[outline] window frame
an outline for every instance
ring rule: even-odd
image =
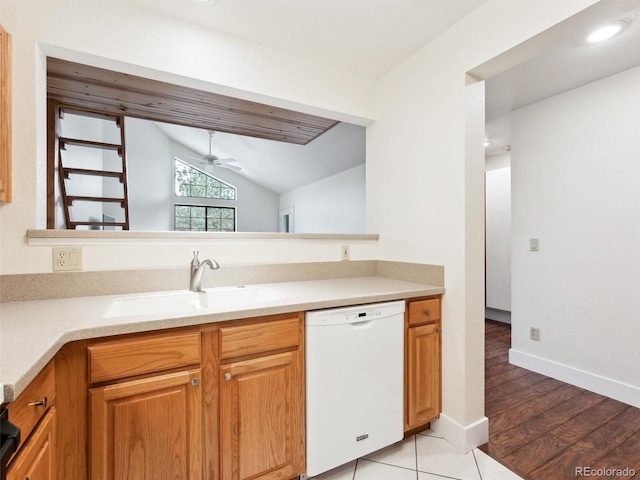
[[[173,220],[174,224],[174,231],[185,232],[207,232],[230,233],[237,232],[237,208],[234,206],[212,205],[192,204],[184,204],[186,203],[179,204],[175,203],[174,206]],[[192,227],[188,230],[177,229],[176,225],[177,213],[177,207],[201,208],[205,209],[205,213],[204,218],[205,222],[205,226],[204,230],[194,230]],[[209,218],[208,211],[210,209],[224,209],[233,211],[233,231],[223,230],[209,230],[208,227]],[[188,218],[192,219],[194,218],[191,214]]]
[[[173,180],[172,186],[173,192],[173,213],[172,217],[173,225],[173,231],[180,232],[209,232],[228,233],[237,232],[238,220],[238,209],[237,205],[238,193],[238,188],[234,185],[183,160],[176,156],[172,162]],[[234,191],[234,199],[195,196],[177,195],[177,168],[178,162],[203,174],[228,187]],[[204,230],[193,230],[192,228],[188,230],[177,229],[177,207],[204,208],[205,212],[204,218],[205,222]],[[208,230],[209,220],[208,209],[215,209],[227,209],[233,211],[233,231],[221,230]],[[192,219],[194,218],[191,214],[188,218]]]
[[[183,160],[178,157],[174,157],[172,168],[173,170],[173,196],[179,198],[190,198],[204,200],[238,201],[238,191],[237,187],[218,177]],[[184,167],[195,170],[206,177],[210,178],[230,189],[233,191],[233,198],[229,198],[208,196],[181,195],[177,193],[177,163],[181,163]],[[206,194],[207,185],[204,185]],[[195,184],[187,184],[191,186]]]

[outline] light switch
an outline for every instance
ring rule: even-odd
[[[530,241],[530,251],[535,252],[539,251],[539,239],[535,238],[531,238]]]

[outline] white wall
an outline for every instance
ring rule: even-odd
[[[367,229],[380,233],[380,256],[385,259],[436,263],[444,265],[446,293],[443,298],[443,414],[434,427],[445,432],[447,438],[467,449],[486,435],[487,427],[484,417],[484,351],[483,342],[484,320],[484,193],[483,182],[484,168],[483,129],[467,131],[467,114],[482,125],[484,113],[467,112],[468,101],[471,110],[483,110],[482,105],[466,97],[466,72],[483,63],[594,3],[590,1],[557,2],[553,1],[489,0],[434,41],[384,76],[378,83],[377,122],[368,128],[367,157]],[[465,150],[465,139],[478,136],[476,149]]]
[[[130,230],[155,231],[169,231],[173,229],[173,158],[171,150],[171,142],[161,130],[152,122],[126,117],[125,122],[130,217]]]
[[[638,320],[640,299],[640,134],[640,71],[639,67],[512,112],[513,233],[512,344],[518,363],[640,406],[640,324]],[[540,252],[529,252],[529,238],[540,238]],[[540,328],[540,342],[529,341],[529,327]]]
[[[279,204],[281,209],[293,208],[294,214],[294,233],[316,233],[327,232],[347,234],[366,233],[365,222],[366,211],[365,206],[365,163],[335,175],[307,185],[281,195]]]
[[[510,312],[511,308],[511,186],[510,153],[504,153],[487,158],[485,163],[486,169],[485,179],[486,239],[486,307]]]

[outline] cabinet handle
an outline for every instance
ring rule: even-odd
[[[441,328],[437,328],[436,331],[436,333],[440,334],[442,333],[442,329]]]
[[[232,377],[231,373],[227,372],[226,374],[225,372],[224,379],[227,381],[229,381]]]
[[[42,400],[35,402],[29,403],[28,406],[42,406],[44,410],[45,409],[47,408],[48,399],[45,395]]]
[[[429,309],[425,310],[424,312],[426,316],[430,316],[430,312],[431,313]]]
[[[191,385],[194,386],[195,386],[199,385],[199,381],[200,382],[198,378],[193,378],[191,381]]]

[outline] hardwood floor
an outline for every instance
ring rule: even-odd
[[[530,480],[561,480],[587,477],[602,479],[640,479],[640,409],[507,363],[511,339],[510,325],[487,321],[485,331],[485,410],[490,424],[490,440],[481,449],[525,479]]]

